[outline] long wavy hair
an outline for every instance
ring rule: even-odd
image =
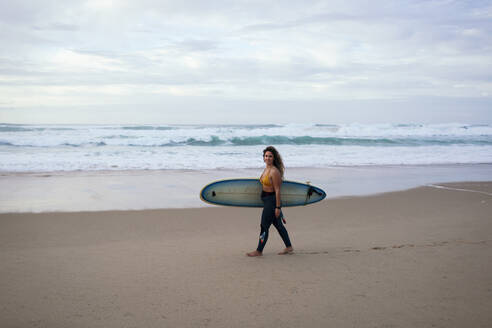
[[[267,146],[263,151],[263,156],[265,156],[265,153],[268,151],[272,153],[274,159],[273,164],[279,171],[283,180],[284,174],[285,169],[282,158],[280,154],[276,149],[276,148],[272,146]]]

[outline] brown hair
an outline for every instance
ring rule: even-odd
[[[278,151],[272,146],[267,146],[263,151],[263,157],[267,151],[272,153],[274,159],[273,164],[279,171],[282,179],[283,179],[285,168],[283,163],[282,158]]]

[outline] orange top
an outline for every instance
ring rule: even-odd
[[[260,181],[262,185],[270,187],[271,185],[272,187],[272,184],[269,178],[268,179],[268,174],[264,174],[264,176],[260,177]]]

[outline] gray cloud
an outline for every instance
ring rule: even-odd
[[[40,105],[48,106],[65,101],[77,102],[89,98],[94,104],[111,102],[137,102],[161,93],[173,96],[225,97],[232,99],[274,99],[339,101],[345,99],[381,99],[431,97],[491,99],[492,53],[492,7],[487,1],[471,2],[443,1],[382,1],[375,5],[373,1],[313,1],[299,2],[271,1],[160,1],[145,0],[116,2],[94,1],[20,1],[0,3],[0,36],[3,42],[0,52],[0,102],[19,107],[33,105],[22,94],[33,94]]]
[[[214,50],[218,49],[219,44],[217,41],[209,40],[200,40],[188,39],[180,42],[176,42],[175,44],[176,48],[181,49],[181,50],[186,52],[207,51]]]
[[[50,23],[50,24],[42,26],[33,26],[33,29],[41,31],[47,31],[51,30],[58,31],[75,31],[79,30],[79,26],[73,24],[61,23]]]

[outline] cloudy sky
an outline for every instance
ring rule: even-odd
[[[411,0],[371,1],[295,1],[103,0],[76,1],[72,0],[0,0],[0,122],[15,123],[279,123],[300,122],[327,123],[358,122],[439,122],[492,123],[492,1]]]

